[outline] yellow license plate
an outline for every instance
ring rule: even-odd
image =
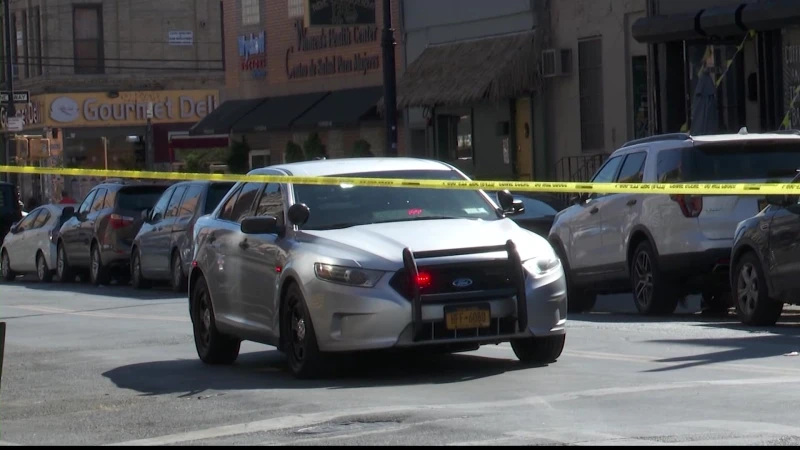
[[[489,309],[473,308],[465,308],[455,310],[451,312],[446,312],[445,316],[446,320],[446,328],[449,330],[472,329],[485,328],[489,327],[491,323],[491,314]]]

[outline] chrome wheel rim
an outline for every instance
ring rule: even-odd
[[[635,295],[637,302],[645,308],[649,306],[651,302],[653,293],[653,280],[651,260],[648,254],[644,252],[638,254],[634,264],[635,286]]]
[[[204,348],[208,348],[210,341],[211,335],[210,331],[211,327],[211,312],[208,303],[208,292],[203,288],[198,294],[197,300],[196,324],[198,337],[200,338],[200,342]]]
[[[141,279],[141,270],[140,259],[138,255],[138,254],[134,256],[133,271],[132,275],[134,280],[134,283],[138,285],[140,283]]]
[[[7,253],[3,253],[2,259],[0,262],[2,266],[1,271],[2,269],[2,275],[5,279],[9,277],[10,269],[10,262]]]
[[[755,267],[749,263],[745,263],[742,267],[739,273],[737,284],[737,300],[740,310],[749,316],[753,314],[758,304],[759,288],[758,281],[758,274]]]
[[[59,277],[63,277],[65,269],[64,252],[63,248],[59,248],[57,255],[57,270]]]
[[[46,273],[46,269],[44,259],[42,256],[38,256],[37,272],[40,280],[44,280]]]
[[[292,354],[295,360],[296,361],[301,363],[304,361],[305,351],[305,341],[307,334],[307,332],[302,305],[297,299],[293,299],[290,316],[291,338]]]
[[[99,273],[99,268],[100,264],[99,259],[99,253],[96,247],[92,254],[92,275],[95,281],[96,280],[97,280]]]

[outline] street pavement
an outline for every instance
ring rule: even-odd
[[[8,323],[0,405],[0,443],[7,445],[95,445],[116,444],[161,445],[546,445],[550,444],[605,445],[795,445],[800,443],[800,411],[792,406],[800,402],[800,356],[784,356],[800,350],[800,313],[790,310],[779,326],[768,329],[744,329],[735,318],[709,319],[698,316],[696,299],[670,319],[647,319],[634,314],[629,296],[601,297],[596,313],[570,316],[565,354],[557,363],[545,367],[521,368],[508,345],[488,346],[472,353],[446,356],[372,355],[348,362],[345,370],[327,380],[297,381],[286,371],[284,357],[271,347],[245,343],[238,363],[231,367],[208,367],[199,362],[194,349],[186,299],[161,289],[141,293],[126,287],[61,286],[19,281],[0,285],[0,320]]]

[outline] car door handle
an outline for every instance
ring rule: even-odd
[[[636,205],[637,201],[636,199],[632,199],[627,202],[627,206],[632,206]]]
[[[595,214],[599,212],[599,210],[596,206],[594,207],[590,210],[590,214],[594,215]]]
[[[240,241],[239,246],[242,250],[246,250],[249,249],[250,246],[246,239],[242,241]]]

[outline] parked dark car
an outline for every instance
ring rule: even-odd
[[[88,271],[91,283],[96,285],[107,284],[113,274],[124,280],[128,277],[131,250],[133,242],[142,224],[142,212],[153,207],[168,186],[149,184],[126,184],[122,182],[106,182],[93,188],[83,200],[74,215],[62,226],[57,246],[57,275],[63,283],[73,282],[77,273]]]
[[[177,183],[165,191],[154,207],[142,213],[143,224],[134,241],[131,257],[131,278],[133,286],[140,289],[149,287],[152,281],[170,281],[174,291],[178,292],[185,291],[187,287],[187,278],[192,260],[193,238],[193,231],[195,223],[199,217],[212,212],[235,183],[209,182],[198,181]]]
[[[731,277],[732,299],[738,315],[743,324],[759,326],[772,326],[779,320],[785,304],[800,305],[800,221],[800,195],[774,195],[762,200],[763,210],[753,217],[741,222],[736,229],[731,257]],[[794,183],[800,182],[799,177],[794,178]]]
[[[547,238],[557,213],[569,206],[565,200],[558,196],[550,194],[533,192],[513,192],[514,199],[521,201],[526,211],[519,214],[509,217],[521,227]],[[486,192],[494,198],[497,192]]]
[[[19,203],[16,186],[10,183],[0,182],[0,243],[2,241],[12,225],[22,219],[22,210]]]

